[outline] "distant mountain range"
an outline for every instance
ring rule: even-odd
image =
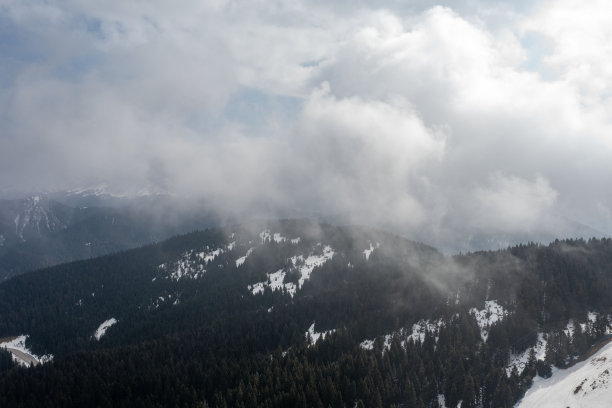
[[[129,198],[88,191],[31,196],[23,199],[0,200],[0,281],[30,270],[74,260],[90,258],[139,246],[164,239],[174,235],[213,225],[218,225],[219,221],[209,212],[199,207],[182,207],[165,196],[145,196]]]
[[[105,185],[34,195],[19,199],[0,199],[0,281],[27,271],[60,263],[103,255],[162,240],[176,234],[184,233],[198,229],[231,223],[274,218],[270,212],[256,210],[239,213],[221,212],[196,199],[171,196],[156,190],[145,190],[129,195],[110,193]],[[550,216],[555,227],[545,231],[513,232],[464,228],[449,219],[446,225],[409,231],[389,224],[385,228],[397,234],[430,244],[449,254],[482,250],[501,249],[524,242],[548,243],[558,238],[586,238],[607,236],[602,232],[566,218]],[[288,217],[307,216],[319,221],[340,225],[349,222],[341,215],[328,216],[305,213],[288,214]]]

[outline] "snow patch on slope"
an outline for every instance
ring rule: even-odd
[[[509,377],[513,369],[515,366],[519,374],[523,371],[527,364],[529,360],[530,351],[533,350],[535,355],[536,360],[544,360],[546,352],[547,341],[544,337],[544,333],[538,333],[538,339],[536,345],[533,347],[529,348],[523,352],[518,354],[511,354],[508,366],[506,368],[506,372]]]
[[[568,338],[573,338],[575,331],[575,323],[579,323],[582,332],[586,331],[589,325],[593,325],[596,321],[599,313],[593,312],[588,312],[587,317],[587,323],[580,323],[573,319],[569,320],[564,331]]]
[[[115,318],[111,318],[100,324],[100,325],[96,330],[93,336],[97,339],[95,340],[100,340],[101,337],[105,335],[106,331],[112,326],[118,322]]]
[[[268,228],[259,234],[261,241],[262,245],[273,241],[276,243],[286,242],[288,239],[279,232],[272,233]],[[291,244],[297,244],[301,241],[301,237],[297,237],[290,240]]]
[[[311,274],[315,267],[323,265],[324,263],[333,258],[334,252],[330,246],[325,246],[321,255],[309,255],[306,259],[301,255],[290,258],[292,263],[291,270],[297,269],[300,274],[297,285],[292,282],[284,282],[287,272],[281,269],[273,273],[267,273],[267,280],[262,282],[255,283],[246,287],[253,295],[262,294],[267,286],[273,291],[282,290],[287,293],[292,297],[296,294],[297,290],[302,288],[305,281],[309,279]]]
[[[437,343],[440,328],[445,325],[442,319],[434,320],[435,321],[422,319],[413,324],[410,330],[403,328],[398,331],[382,336],[383,340],[383,351],[389,350],[395,337],[399,338],[401,346],[405,347],[407,341],[411,340],[416,343],[416,342],[423,343],[428,332],[435,336],[435,340]],[[375,342],[375,339],[365,339],[360,344],[361,348],[369,350],[372,350]]]
[[[502,306],[498,304],[496,300],[487,300],[485,303],[485,308],[480,310],[474,308],[470,309],[470,314],[474,315],[481,330],[481,337],[486,343],[491,325],[499,321],[503,320],[504,317],[508,315],[508,311]]]
[[[335,332],[335,329],[330,330],[323,332],[316,332],[315,329],[315,323],[314,321],[310,327],[309,327],[308,331],[305,332],[305,336],[308,341],[309,339],[309,341],[311,345],[315,345],[316,343],[319,339],[323,339],[324,340],[326,336],[330,334]]]
[[[435,336],[437,342],[439,330],[444,324],[443,321],[439,319],[435,321],[425,320],[423,319],[412,325],[412,332],[409,337],[412,338],[413,341],[423,343],[425,339],[427,332],[431,333]]]
[[[53,360],[53,355],[49,354],[38,356],[33,353],[30,349],[26,347],[26,340],[29,335],[21,335],[11,339],[0,343],[0,348],[4,349],[10,352],[14,361],[24,367],[28,367]]]
[[[376,243],[376,246],[374,246],[370,241],[370,246],[369,248],[364,250],[363,252],[366,259],[368,261],[370,256],[374,250],[380,247],[380,243]]]
[[[374,340],[365,339],[367,340],[363,340],[360,344],[360,347],[367,350],[372,350],[374,345]]]
[[[158,266],[158,269],[165,271],[172,270],[166,278],[177,281],[184,278],[195,279],[202,277],[206,272],[205,266],[217,257],[227,251],[231,250],[234,246],[236,242],[232,242],[224,248],[211,249],[207,245],[204,251],[191,250],[182,254],[181,258],[169,266],[165,263]]]
[[[293,297],[296,293],[296,289],[295,284],[289,282],[285,284],[284,281],[286,273],[282,268],[276,272],[267,274],[267,280],[263,282],[259,282],[248,286],[248,290],[249,288],[253,295],[262,294],[267,286],[273,291],[282,290],[289,294]]]
[[[601,350],[585,361],[579,363],[569,369],[553,369],[553,375],[547,379],[536,377],[532,386],[526,393],[524,398],[515,406],[519,408],[578,407],[601,408],[612,406],[612,380],[611,376],[612,366],[612,343],[608,343]]]
[[[263,230],[259,235],[259,236],[261,240],[261,244],[264,244],[271,241],[272,234],[271,236],[270,230]]]
[[[334,252],[329,245],[323,248],[323,253],[320,255],[311,255],[304,259],[303,256],[295,256],[290,259],[294,267],[298,267],[301,275],[298,281],[298,289],[302,287],[305,281],[309,279],[311,274],[315,267],[321,266],[329,260],[333,258]]]
[[[239,258],[235,261],[236,265],[236,267],[241,267],[239,266],[243,265],[246,260],[251,254],[253,252],[254,248],[250,248],[245,255]]]

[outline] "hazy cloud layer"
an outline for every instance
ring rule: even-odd
[[[105,183],[118,192],[148,188],[204,198],[218,208],[242,210],[252,206],[284,214],[309,213],[336,215],[353,222],[370,223],[436,235],[451,230],[564,233],[559,219],[572,219],[608,233],[612,231],[612,106],[612,30],[607,19],[612,10],[607,1],[455,2],[433,7],[429,2],[262,1],[106,2],[65,1],[55,5],[43,1],[0,0],[0,165],[0,190],[50,190]]]

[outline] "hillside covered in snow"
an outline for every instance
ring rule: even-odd
[[[609,340],[597,352],[584,360],[566,369],[555,369],[551,377],[546,379],[539,377],[535,379],[534,383],[517,405],[517,408],[553,408],[558,407],[581,408],[607,408],[612,406],[612,344]]]

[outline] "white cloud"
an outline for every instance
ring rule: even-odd
[[[430,7],[428,2],[397,3],[292,1],[256,2],[226,1],[166,3],[86,2],[67,1],[58,4],[3,0],[0,31],[11,34],[2,51],[7,57],[0,61],[0,187],[53,188],[98,181],[136,190],[151,182],[180,193],[203,196],[220,207],[260,205],[290,213],[294,208],[348,216],[350,220],[404,226],[409,230],[433,228],[551,229],[552,219],[542,214],[559,214],[612,232],[612,192],[605,187],[612,176],[611,33],[605,17],[610,14],[606,2],[544,1],[533,7],[516,3],[462,2],[445,7]],[[295,105],[291,109],[263,101],[287,98]],[[529,43],[534,34],[549,46],[537,51]],[[243,103],[255,106],[250,117],[233,108]]]
[[[542,228],[542,220],[548,220],[554,211],[554,207],[558,194],[550,185],[548,181],[540,177],[532,181],[521,179],[516,177],[497,174],[492,177],[488,186],[475,188],[473,192],[477,205],[475,209],[479,216],[475,221],[480,228],[495,226],[505,231],[516,232],[530,232],[534,226]]]

